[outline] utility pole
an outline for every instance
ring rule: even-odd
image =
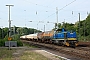
[[[44,26],[44,33],[45,31],[45,24]]]
[[[85,40],[85,23],[87,22],[84,22],[84,42]]]
[[[11,35],[11,25],[10,14],[10,7],[15,5],[5,5],[9,7],[9,39],[10,37],[9,44],[9,51],[10,49],[10,43],[11,37],[10,39]]]
[[[15,24],[13,27],[13,32],[15,36]]]
[[[38,22],[37,24],[37,34],[38,32]]]
[[[79,40],[80,38],[80,12],[79,14]]]
[[[58,28],[58,8],[56,6],[56,11],[57,23],[57,30]]]
[[[2,27],[2,40],[3,38],[3,25]]]

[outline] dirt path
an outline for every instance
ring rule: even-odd
[[[63,58],[59,58],[59,57],[52,54],[48,53],[43,50],[33,50],[33,51],[43,55],[44,56],[50,59],[51,60],[61,60]]]
[[[13,56],[15,60],[19,60],[21,59],[17,57],[23,56],[22,55],[23,53],[27,51],[28,52],[32,52],[30,51],[35,52],[44,56],[47,58],[49,59],[47,60],[63,60],[63,59],[59,57],[52,54],[48,53],[40,48],[34,48],[22,47],[23,48],[18,48],[14,54],[13,52]]]

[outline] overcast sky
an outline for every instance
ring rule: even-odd
[[[87,11],[89,14],[90,10],[90,0],[0,0],[0,28],[1,26],[6,27],[8,27],[9,22],[7,21],[9,20],[8,15],[8,7],[5,5],[10,4],[11,6],[11,4],[15,6],[11,7],[11,18],[9,18],[13,21],[12,22],[11,26],[15,26],[13,25],[20,27],[25,27],[25,26],[29,28],[33,28],[37,29],[37,26],[39,30],[43,30],[44,28],[44,24],[46,28],[44,29],[47,30],[51,30],[54,26],[54,24],[52,23],[46,23],[47,21],[52,22],[57,22],[56,9],[57,6],[58,8],[58,20],[61,24],[64,21],[70,23],[74,23],[78,21],[78,13],[82,14],[81,15],[81,20],[84,20],[86,18],[87,14]],[[39,21],[43,21],[44,22],[39,22]],[[73,15],[72,13],[73,10]],[[31,22],[28,21],[33,21]],[[37,25],[38,23],[38,27]]]

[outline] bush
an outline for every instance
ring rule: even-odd
[[[20,40],[20,35],[18,34],[14,34],[16,35],[12,35],[13,40]]]
[[[17,40],[17,46],[23,46],[23,43],[19,40]]]
[[[20,40],[20,35],[16,34],[12,36],[12,40],[10,41],[17,41],[17,46],[23,46],[23,44]],[[5,41],[8,41],[8,35],[6,35],[5,38],[0,40],[0,47],[5,46]]]
[[[19,40],[10,40],[13,41],[17,41],[17,46],[23,46],[23,43]],[[0,47],[5,46],[5,42],[6,40],[0,40]],[[7,41],[8,41],[9,40],[7,40]]]
[[[5,40],[0,40],[0,47],[4,46],[5,44]]]
[[[17,46],[23,46],[23,44],[20,40],[20,35],[18,34],[16,34],[12,36],[12,41],[17,41]]]

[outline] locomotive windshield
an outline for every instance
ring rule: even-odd
[[[63,28],[61,29],[57,29],[56,32],[65,32],[67,30]]]

